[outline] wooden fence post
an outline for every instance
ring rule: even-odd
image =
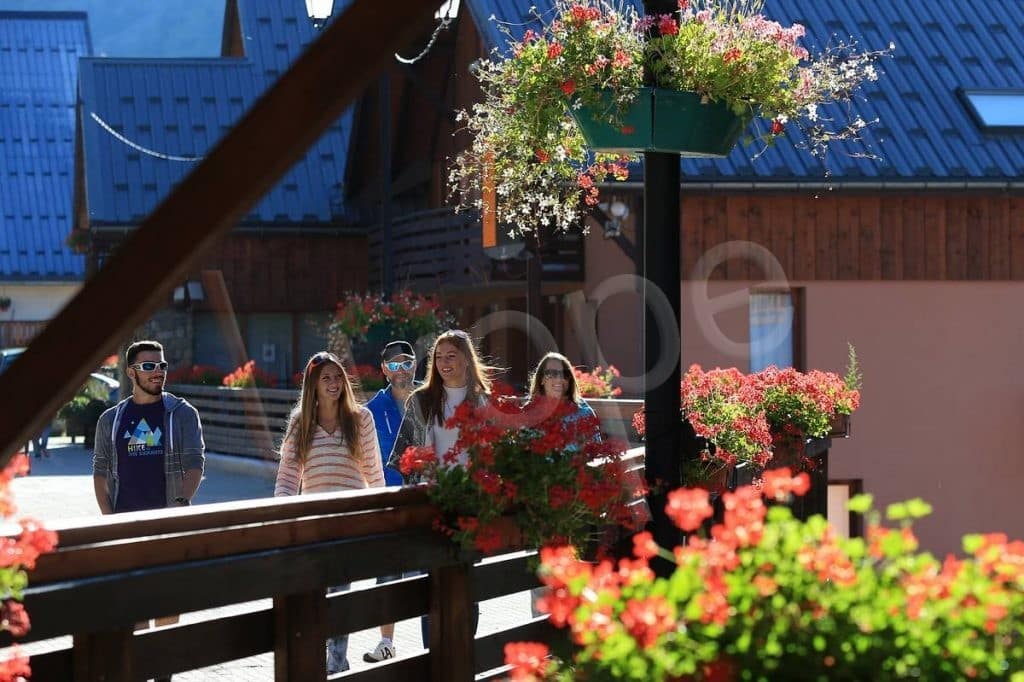
[[[133,682],[137,679],[134,674],[134,660],[132,644],[133,628],[115,630],[75,634],[73,638],[73,652],[74,680],[81,682]]]
[[[282,682],[290,680],[322,680],[326,678],[326,594],[321,590],[273,598],[274,614],[275,643],[274,654],[275,680]]]
[[[430,659],[430,682],[471,682],[474,678],[474,640],[472,611],[476,607],[473,603],[470,575],[470,563],[461,563],[437,568],[430,572],[430,628],[429,637]]]

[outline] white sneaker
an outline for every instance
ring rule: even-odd
[[[380,662],[389,659],[393,659],[396,655],[396,649],[393,643],[390,643],[386,640],[381,640],[372,652],[364,653],[363,658],[364,662],[373,663]]]

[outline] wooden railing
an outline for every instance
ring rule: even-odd
[[[436,290],[439,286],[461,286],[479,282],[489,263],[481,248],[478,224],[473,215],[468,213],[455,214],[451,209],[437,209],[408,215],[394,220],[391,227],[391,266],[396,283],[416,289]],[[378,229],[369,234],[370,284],[380,287],[381,257],[381,235]]]
[[[0,348],[28,346],[32,340],[46,325],[47,321],[0,321]]]
[[[498,266],[483,251],[480,223],[473,212],[455,213],[450,207],[413,213],[395,219],[391,226],[391,265],[396,283],[419,290],[434,291],[438,288],[470,286],[488,281],[516,281],[526,279],[525,261],[514,261]],[[549,234],[542,244],[542,276],[545,281],[582,282],[584,278],[584,237],[575,231]],[[369,232],[370,286],[381,287],[381,261],[382,235],[378,228]]]
[[[376,492],[358,491],[218,504],[194,508],[115,515],[93,524],[57,525],[61,545],[55,553],[43,556],[31,575],[25,601],[33,626],[23,643],[73,634],[72,644],[31,657],[35,680],[133,681],[201,668],[273,651],[276,680],[325,679],[325,638],[429,613],[431,619],[429,652],[396,659],[344,678],[362,681],[423,680],[454,682],[494,678],[501,672],[503,644],[512,640],[550,641],[556,635],[543,618],[521,621],[503,630],[473,639],[470,614],[474,602],[527,590],[539,584],[528,568],[528,553],[518,551],[477,565],[458,553],[448,539],[430,529],[437,510],[428,503],[425,488],[405,488]],[[148,631],[133,632],[137,621],[266,599],[274,600],[268,608]],[[379,586],[326,596],[328,585],[422,570],[427,574]],[[9,633],[1,633],[0,647],[10,644]]]
[[[169,391],[186,399],[196,407],[200,414],[207,451],[277,461],[277,449],[283,436],[288,416],[298,398],[298,391],[293,389],[231,388],[179,384],[167,387]]]

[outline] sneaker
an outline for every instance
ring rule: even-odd
[[[364,653],[363,660],[369,663],[374,663],[394,658],[396,654],[396,649],[393,643],[388,643],[383,639],[372,652]]]

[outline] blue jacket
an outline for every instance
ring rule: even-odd
[[[403,411],[392,394],[391,385],[381,390],[365,405],[373,415],[376,428],[378,441],[383,462],[386,486],[399,486],[403,484],[403,478],[398,471],[387,466],[394,444],[399,432],[403,417]]]

